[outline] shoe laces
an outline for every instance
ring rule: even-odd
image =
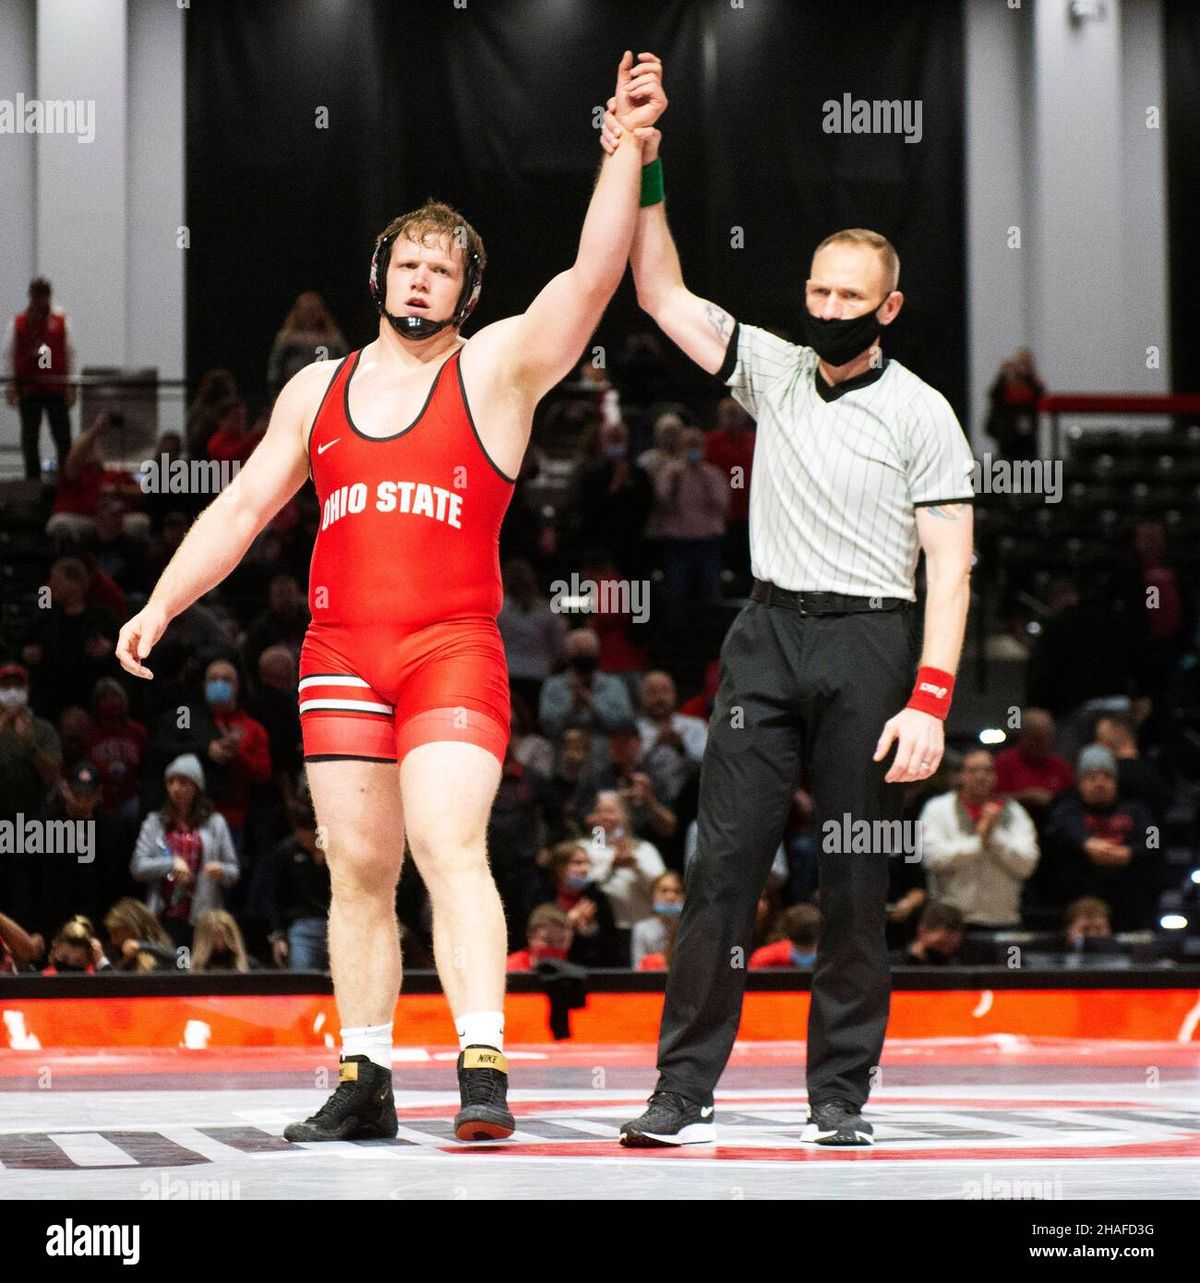
[[[679,1093],[668,1091],[655,1091],[647,1102],[651,1108],[661,1105],[668,1108],[684,1111],[694,1106],[694,1102]]]
[[[505,1099],[506,1075],[501,1071],[488,1068],[481,1068],[467,1071],[464,1075],[463,1084],[463,1094],[467,1104],[482,1105],[502,1104]]]

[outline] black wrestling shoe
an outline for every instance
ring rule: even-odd
[[[649,1108],[640,1117],[623,1125],[620,1134],[620,1143],[627,1147],[656,1147],[716,1142],[716,1128],[713,1120],[714,1108],[711,1103],[703,1105],[677,1093],[656,1091],[648,1100]]]
[[[455,1138],[465,1141],[505,1139],[515,1130],[515,1120],[507,1105],[508,1063],[503,1053],[494,1048],[482,1045],[471,1045],[459,1054],[457,1069],[462,1106],[454,1121]]]
[[[811,1105],[807,1124],[801,1135],[802,1142],[831,1146],[870,1146],[874,1144],[873,1126],[861,1117],[859,1109],[842,1099],[832,1099]]]
[[[398,1130],[391,1071],[376,1064],[363,1054],[341,1058],[339,1068],[340,1083],[326,1103],[312,1116],[303,1122],[289,1124],[283,1132],[288,1141],[320,1141],[395,1137]]]

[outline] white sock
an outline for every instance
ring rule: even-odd
[[[491,1047],[503,1052],[503,1012],[477,1012],[467,1014],[457,1018],[456,1025],[459,1041],[460,1051],[472,1045]]]
[[[391,1022],[373,1026],[342,1028],[340,1032],[342,1043],[341,1056],[364,1055],[373,1063],[389,1070],[392,1066],[392,1027]]]

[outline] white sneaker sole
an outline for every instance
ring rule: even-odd
[[[693,1144],[715,1143],[717,1137],[716,1126],[712,1123],[697,1123],[687,1125],[674,1134],[659,1134],[640,1131],[633,1134],[633,1147],[637,1147],[639,1141],[649,1140],[663,1146],[679,1146]],[[629,1140],[623,1135],[621,1139],[623,1144],[628,1144]]]
[[[862,1147],[871,1146],[875,1143],[873,1134],[856,1130],[852,1134],[855,1139],[832,1142],[830,1138],[839,1134],[837,1129],[820,1129],[814,1124],[807,1124],[800,1137],[802,1143],[821,1144],[828,1146]]]

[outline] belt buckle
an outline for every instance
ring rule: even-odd
[[[796,607],[798,614],[802,617],[807,617],[809,613],[805,608],[805,603],[806,595],[802,590],[796,593]]]

